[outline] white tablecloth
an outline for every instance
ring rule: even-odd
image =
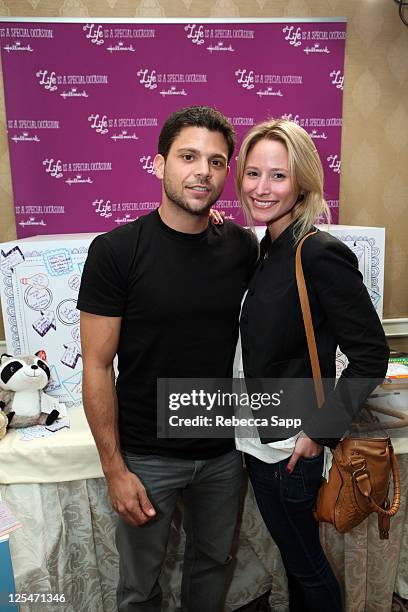
[[[0,483],[52,483],[102,477],[103,475],[98,453],[82,407],[76,406],[68,410],[71,427],[67,429],[61,429],[50,436],[27,441],[23,441],[18,430],[12,428],[0,442]]]

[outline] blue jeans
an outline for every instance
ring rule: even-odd
[[[140,478],[144,485],[148,496],[156,511],[156,517],[144,525],[135,527],[129,525],[119,517],[116,538],[119,557],[118,611],[123,612],[161,612],[161,591],[158,580],[165,556],[172,516],[179,498],[183,501],[186,542],[181,590],[182,612],[222,612],[231,557],[230,553],[240,502],[243,470],[241,454],[234,450],[216,458],[204,460],[191,460],[153,455],[139,455],[123,454],[127,467]]]
[[[288,475],[285,470],[289,459],[272,464],[265,463],[250,455],[245,456],[247,468],[261,515],[271,535],[279,548],[288,579],[289,599],[289,608],[291,612],[341,612],[342,604],[340,588],[322,548],[319,538],[319,526],[312,513],[316,500],[318,490],[322,480],[323,452],[315,458],[300,458],[292,474]]]

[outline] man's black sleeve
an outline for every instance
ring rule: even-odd
[[[118,258],[109,242],[107,235],[101,235],[96,237],[90,246],[84,267],[77,305],[78,309],[90,313],[105,316],[122,316],[124,309],[126,297],[126,282]]]

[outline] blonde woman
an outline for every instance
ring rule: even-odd
[[[359,394],[345,402],[341,383],[326,393],[326,401],[321,410],[314,406],[302,427],[292,438],[281,440],[237,439],[237,447],[246,453],[246,464],[263,520],[280,550],[287,574],[291,612],[336,612],[342,610],[340,588],[319,541],[319,527],[312,514],[322,477],[328,473],[331,455],[329,447],[334,447],[348,427],[354,414],[375,385],[375,380],[385,377],[389,352],[381,325],[361,277],[355,255],[341,242],[326,232],[320,231],[303,242],[302,258],[323,378],[335,380],[335,355],[338,344],[350,361],[341,378],[343,382],[352,379],[358,384]],[[317,151],[307,132],[295,123],[285,120],[271,120],[255,126],[245,137],[238,156],[236,182],[237,192],[249,223],[265,224],[267,231],[261,242],[261,255],[244,301],[240,323],[245,379],[305,379],[312,375],[295,277],[295,252],[299,240],[313,228],[317,218],[328,217],[328,208],[323,195],[323,171]],[[339,435],[338,439],[316,436],[316,432],[326,432],[334,429]]]

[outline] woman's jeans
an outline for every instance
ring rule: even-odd
[[[263,462],[250,455],[245,455],[247,468],[261,515],[271,535],[279,548],[288,579],[289,599],[289,612],[341,612],[342,608],[340,588],[321,546],[319,538],[319,526],[312,513],[316,500],[318,490],[322,480],[323,452],[319,456],[311,458],[300,458],[290,476],[285,471],[289,459],[273,464]]]

